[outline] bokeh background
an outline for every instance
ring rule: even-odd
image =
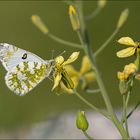
[[[49,28],[50,32],[66,40],[78,43],[80,43],[76,34],[72,29],[69,18],[68,11],[68,5],[62,1],[48,1],[0,1],[0,42],[5,42],[17,46],[21,48],[32,52],[38,55],[44,59],[51,59],[52,55],[52,50],[54,50],[54,55],[56,56],[65,50],[66,50],[65,57],[68,57],[73,51],[77,51],[79,49],[72,48],[58,43],[44,35],[32,24],[31,19],[32,14],[38,14]],[[116,26],[119,16],[122,10],[129,7],[130,13],[127,21],[124,25],[119,32],[102,53],[98,56],[97,60],[100,70],[102,76],[110,97],[114,106],[118,108],[122,105],[121,96],[118,90],[118,82],[116,72],[122,70],[124,65],[130,62],[134,59],[133,57],[128,59],[120,59],[116,57],[115,53],[123,47],[121,45],[117,44],[116,40],[123,36],[128,36],[132,37],[135,41],[140,41],[140,19],[139,15],[140,11],[140,1],[122,1],[114,0],[112,1],[108,1],[106,6],[97,17],[92,20],[87,22],[87,26],[93,51],[97,50],[102,43],[109,37],[114,30]],[[35,122],[39,122],[48,118],[47,116],[56,115],[62,112],[75,111],[75,112],[79,109],[87,109],[89,108],[75,96],[66,94],[59,96],[55,95],[51,90],[53,84],[50,80],[46,79],[38,86],[32,91],[24,97],[19,97],[13,93],[7,88],[5,84],[4,77],[6,73],[5,69],[0,64],[0,130],[9,130],[18,127],[24,126],[28,126]],[[103,108],[104,108],[104,104],[100,94],[88,94],[80,93],[91,102]],[[91,0],[90,1],[86,0],[87,1],[83,1],[84,7],[85,15],[89,15],[97,6],[97,1]],[[133,89],[133,93],[131,97],[130,103],[134,104],[138,101],[140,97],[139,92],[139,83],[135,83],[135,88]],[[82,58],[84,54],[80,49],[81,54],[79,59],[74,64],[77,69],[79,69]]]

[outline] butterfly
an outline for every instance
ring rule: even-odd
[[[19,48],[13,45],[12,45],[5,43],[0,43],[0,60],[2,63],[7,72],[5,77],[5,81],[8,88],[15,93],[20,96],[22,96],[26,94],[39,84],[42,81],[47,77],[49,77],[49,76],[52,71],[53,66],[54,64],[54,60],[44,60],[38,56],[30,52]]]

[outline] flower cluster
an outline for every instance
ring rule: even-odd
[[[79,84],[80,81],[82,81],[82,89],[85,89],[89,83],[95,80],[95,74],[92,70],[91,72],[91,66],[88,57],[86,56],[83,57],[82,64],[80,69],[78,72],[72,65],[68,65],[71,63],[76,60],[79,54],[79,52],[74,52],[69,58],[68,60],[64,61],[64,58],[61,56],[57,57],[55,60],[56,64],[55,65],[55,71],[53,75],[54,81],[54,85],[52,89],[52,90],[56,89],[54,90],[58,93],[62,93],[64,92],[66,93],[71,94],[75,91],[72,91],[77,88]]]
[[[54,85],[52,89],[52,90],[56,89],[58,89],[56,90],[61,89],[62,86],[64,86],[68,89],[71,89],[71,91],[74,87],[74,85],[68,73],[65,68],[65,66],[73,62],[78,58],[79,54],[79,52],[73,52],[71,56],[65,61],[63,57],[64,56],[60,56],[56,57],[55,62],[55,64],[53,72]]]
[[[134,42],[132,38],[128,37],[123,37],[118,40],[118,43],[129,46],[128,48],[118,51],[117,54],[118,57],[121,58],[130,57],[128,56],[136,55],[136,59],[135,59],[134,63],[130,63],[129,65],[125,65],[124,70],[122,72],[118,72],[117,76],[120,81],[119,83],[119,87],[121,94],[127,93],[128,90],[130,86],[133,86],[129,83],[132,83],[134,79],[133,77],[136,77],[134,78],[139,79],[139,77],[137,73],[136,72],[138,71],[139,67],[139,57],[140,47],[140,43],[138,42]]]

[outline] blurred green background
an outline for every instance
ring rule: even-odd
[[[0,41],[15,45],[26,50],[28,50],[40,56],[45,59],[50,59],[52,55],[52,50],[55,51],[54,55],[56,56],[65,50],[66,50],[65,56],[69,56],[73,51],[77,51],[78,49],[71,48],[64,45],[58,43],[44,35],[32,24],[30,17],[34,14],[38,14],[46,24],[51,32],[52,33],[66,40],[74,42],[79,43],[78,38],[76,34],[72,29],[69,19],[68,10],[68,5],[62,1],[46,1],[0,1]],[[129,7],[130,13],[129,18],[118,34],[115,37],[104,51],[98,56],[97,60],[100,70],[101,74],[103,78],[111,99],[114,106],[117,107],[121,106],[121,96],[118,90],[118,82],[116,72],[122,70],[124,65],[132,61],[134,57],[127,59],[118,59],[115,54],[115,53],[123,47],[116,43],[116,40],[123,36],[128,36],[132,37],[135,41],[140,41],[139,37],[140,33],[139,26],[140,28],[140,19],[139,15],[140,11],[140,1],[114,1],[108,1],[106,6],[96,18],[92,20],[87,22],[88,31],[90,36],[91,43],[94,51],[108,38],[115,28],[117,21],[122,10]],[[29,125],[33,122],[40,121],[46,119],[50,115],[59,113],[63,111],[77,110],[82,108],[86,108],[88,107],[73,95],[66,95],[56,96],[55,93],[51,92],[52,82],[47,79],[43,81],[43,82],[27,95],[23,97],[19,97],[10,91],[6,86],[4,81],[4,77],[6,73],[1,64],[0,67],[0,129],[13,128],[17,126]],[[104,107],[104,104],[100,94],[86,94],[82,93],[88,100],[100,107]],[[89,15],[96,7],[97,1],[90,1],[86,0],[84,3],[84,7],[85,15]],[[139,101],[140,96],[139,93],[139,83],[135,83],[135,88],[130,102],[133,104]],[[83,54],[82,50],[80,57],[74,64],[77,69],[79,69],[81,61]]]

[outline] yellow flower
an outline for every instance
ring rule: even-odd
[[[74,88],[76,88],[78,86],[80,79],[82,82],[82,88],[85,89],[89,83],[94,81],[95,79],[95,74],[91,69],[91,65],[87,56],[84,56],[83,58],[81,67],[80,71],[77,71],[72,65],[68,65],[64,68],[66,68],[66,70],[71,78],[71,80],[72,80],[74,84]],[[69,93],[72,93],[71,89],[70,91],[69,89]]]
[[[118,78],[120,81],[124,81],[127,80],[127,79],[129,75],[128,75],[124,72],[118,72],[117,74]]]
[[[61,56],[60,56],[55,59],[55,65],[53,75],[54,81],[54,85],[52,89],[53,90],[57,87],[62,86],[66,86],[66,88],[71,89],[75,88],[74,87],[74,85],[68,73],[65,68],[65,66],[73,62],[78,58],[79,54],[79,52],[73,52],[75,53],[71,53],[73,54],[65,61],[63,57]]]
[[[136,65],[133,63],[128,64],[130,65],[125,65],[123,72],[118,72],[117,77],[118,75],[118,79],[121,81],[124,81],[128,79],[130,75],[134,74],[135,72],[136,74],[137,69]]]
[[[119,39],[118,42],[119,43],[124,45],[131,46],[127,48],[117,52],[117,56],[121,58],[128,57],[134,55],[134,54],[139,52],[140,50],[140,43],[138,42],[134,42],[132,38],[128,37],[123,37]]]
[[[134,74],[136,72],[137,68],[135,64],[134,63],[130,63],[130,64],[125,66],[124,69],[124,73],[126,73],[128,75]]]

